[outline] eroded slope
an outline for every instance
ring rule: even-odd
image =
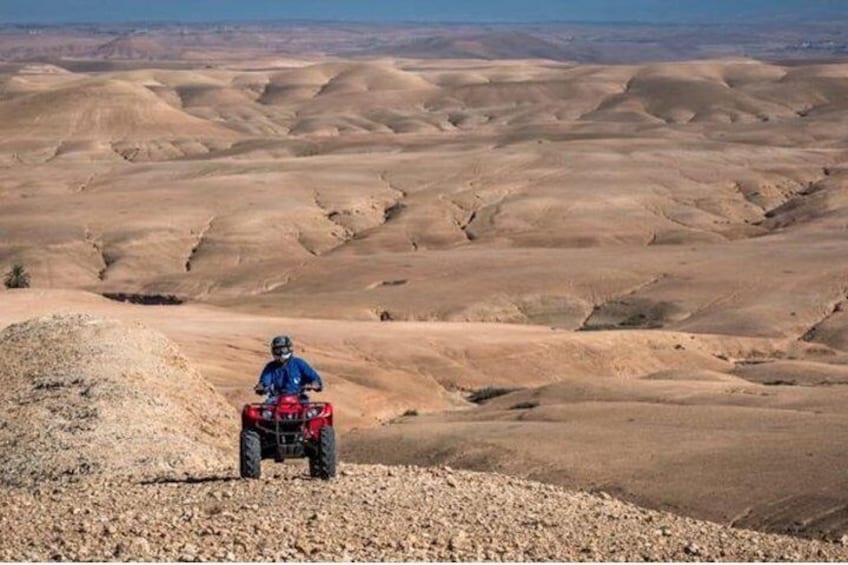
[[[10,71],[3,82],[0,115],[6,116],[0,168],[0,262],[26,261],[36,285],[101,291],[173,294],[248,310],[330,318],[518,322],[574,329],[664,328],[713,333],[810,338],[848,291],[844,258],[845,189],[844,158],[845,64],[782,66],[745,60],[622,66],[573,65],[539,61],[291,61],[273,68],[157,69],[79,73],[36,67]],[[838,341],[844,331],[836,315],[818,333]]]

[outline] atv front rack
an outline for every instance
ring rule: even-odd
[[[313,407],[320,409],[315,414],[309,417],[302,417],[295,414],[281,414],[272,419],[263,418],[255,421],[255,427],[269,436],[273,437],[273,443],[268,443],[269,447],[273,446],[277,460],[287,457],[301,457],[307,454],[307,444],[304,440],[304,427],[310,422],[321,418],[325,407],[325,403],[304,403],[303,405],[306,409]]]
[[[278,458],[283,457],[300,457],[304,455],[304,450],[303,431],[302,427],[303,419],[295,420],[262,420],[256,422],[256,427],[272,437],[274,441],[273,445]]]

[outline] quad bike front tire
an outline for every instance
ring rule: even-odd
[[[254,430],[242,430],[240,438],[240,474],[241,478],[250,479],[259,479],[261,475],[261,440],[259,434]]]
[[[330,426],[325,426],[319,431],[319,436],[317,453],[309,459],[309,466],[310,476],[324,480],[329,480],[336,476],[336,445],[334,428]]]

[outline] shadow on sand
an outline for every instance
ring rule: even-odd
[[[229,476],[209,476],[207,477],[164,477],[140,481],[140,484],[144,485],[167,484],[188,484],[228,482],[242,481],[239,477]]]

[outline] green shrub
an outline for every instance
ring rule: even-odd
[[[517,388],[493,387],[490,386],[473,391],[467,398],[470,402],[477,404],[481,404],[493,398],[514,392],[521,389]]]
[[[518,403],[510,407],[510,410],[522,410],[531,409],[539,406],[539,401],[527,401],[525,402]]]
[[[22,264],[15,264],[12,268],[6,275],[4,280],[4,284],[7,289],[12,289],[29,288],[30,284],[30,277],[25,268]]]

